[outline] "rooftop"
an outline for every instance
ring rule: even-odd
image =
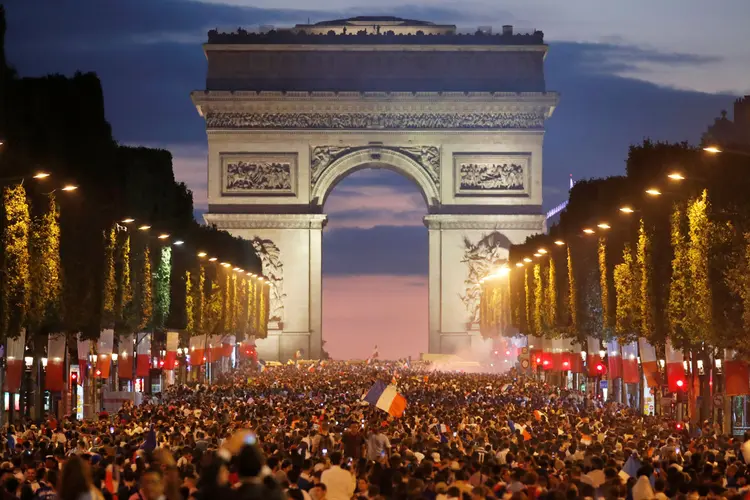
[[[350,18],[326,21],[315,23],[314,26],[334,26],[349,25],[351,26],[379,24],[384,26],[391,25],[418,26],[434,26],[435,24],[431,22],[406,19],[390,16],[360,16]]]
[[[278,44],[321,45],[544,45],[544,36],[542,31],[524,34],[490,34],[480,31],[470,34],[434,34],[416,33],[402,34],[390,33],[386,30],[379,33],[362,32],[352,33],[340,33],[312,34],[304,32],[294,32],[287,30],[273,30],[263,33],[252,33],[242,29],[228,33],[215,30],[208,31],[208,45],[219,44],[257,44],[261,45]]]

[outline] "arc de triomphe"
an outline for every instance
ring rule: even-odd
[[[489,351],[478,333],[479,279],[506,261],[509,246],[545,229],[542,211],[542,148],[545,119],[551,115],[559,96],[545,89],[543,64],[547,49],[541,32],[514,35],[509,25],[500,33],[457,34],[455,26],[383,17],[361,17],[257,33],[210,33],[204,48],[208,61],[206,90],[193,92],[192,99],[206,123],[208,140],[208,210],[205,221],[253,242],[263,259],[263,273],[272,280],[270,337],[257,342],[259,354],[266,359],[288,359],[300,348],[306,357],[317,358],[321,353],[322,331],[321,235],[326,221],[323,206],[333,187],[347,175],[362,168],[387,168],[414,180],[424,196],[428,211],[425,221],[429,234],[429,352],[438,353]]]

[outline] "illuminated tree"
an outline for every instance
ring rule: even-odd
[[[4,251],[2,289],[2,316],[0,326],[2,335],[7,338],[14,338],[19,336],[27,318],[30,288],[29,269],[29,237],[30,219],[29,210],[24,186],[20,184],[4,188],[4,198],[5,222],[3,233],[3,243]]]
[[[598,255],[599,277],[600,290],[601,308],[601,317],[602,325],[606,330],[610,325],[609,288],[608,284],[607,261],[606,240],[604,237],[600,237],[598,241]]]
[[[713,235],[712,224],[708,217],[708,207],[707,192],[703,191],[701,195],[689,204],[687,212],[689,231],[689,248],[688,253],[690,280],[689,306],[686,311],[686,322],[685,329],[694,343],[711,341],[713,337],[713,311],[709,271],[709,251]]]
[[[568,246],[567,251],[568,288],[568,298],[567,302],[568,306],[568,313],[571,331],[577,333],[579,328],[578,319],[578,304],[576,282],[574,272],[570,246]]]
[[[153,322],[154,328],[160,329],[164,327],[165,322],[168,317],[171,303],[170,286],[172,251],[170,245],[166,245],[161,248],[154,286],[154,305]]]
[[[153,301],[152,282],[150,252],[148,241],[144,241],[140,252],[136,256],[135,262],[136,266],[136,272],[134,278],[134,285],[133,302],[135,310],[136,326],[137,330],[141,331],[151,324],[153,313]]]
[[[544,295],[541,265],[538,263],[533,266],[534,282],[534,304],[533,323],[537,335],[541,335],[545,332],[545,327],[543,319],[544,301]]]
[[[532,272],[529,271],[528,265],[524,270],[525,313],[528,335],[533,335],[538,334],[534,317],[534,301],[532,281],[533,277]]]
[[[62,279],[61,273],[59,211],[54,195],[49,195],[48,208],[45,212],[34,219],[30,235],[30,299],[29,324],[33,329],[37,329],[43,324],[53,325],[57,327],[61,319]]]
[[[546,316],[548,328],[553,330],[557,326],[558,320],[557,297],[556,268],[554,258],[550,257],[548,267],[547,274],[546,301],[545,305],[547,311]]]
[[[673,344],[682,349],[690,349],[692,343],[686,330],[687,322],[687,310],[689,306],[691,290],[690,277],[689,245],[681,229],[683,214],[676,205],[671,216],[671,243],[673,251],[672,268],[667,309],[668,333]]]
[[[640,293],[639,286],[636,276],[635,261],[633,257],[631,247],[627,244],[623,251],[623,261],[615,266],[613,275],[616,295],[616,313],[615,332],[621,344],[631,343],[638,339],[637,301]]]
[[[652,293],[653,285],[653,270],[651,266],[651,259],[650,255],[651,249],[650,240],[645,228],[644,222],[641,219],[638,231],[638,240],[636,256],[637,272],[637,280],[640,286],[639,292],[637,312],[640,319],[640,335],[648,340],[655,345],[658,343],[664,344],[662,339],[655,339],[655,333],[654,310]]]
[[[195,315],[194,308],[195,298],[193,295],[193,290],[194,286],[192,282],[193,276],[189,270],[185,270],[185,304],[186,326],[186,331],[191,335],[195,335]]]
[[[116,256],[117,234],[114,225],[107,233],[105,252],[105,266],[103,296],[103,314],[102,319],[105,327],[110,327],[114,325],[115,321],[115,308],[117,291],[116,268]]]

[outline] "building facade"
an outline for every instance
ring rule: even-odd
[[[542,149],[545,121],[557,105],[558,95],[545,89],[543,62],[547,51],[542,33],[514,34],[509,26],[500,34],[457,34],[455,27],[381,16],[332,21],[263,33],[210,33],[204,48],[209,63],[205,90],[192,92],[192,100],[206,123],[208,142],[208,210],[206,222],[252,241],[263,261],[263,272],[272,282],[270,337],[257,342],[259,354],[266,359],[288,359],[299,349],[306,357],[317,358],[322,351],[322,308],[321,239],[326,220],[324,204],[333,187],[348,174],[364,168],[387,168],[412,179],[422,192],[428,211],[425,221],[429,234],[429,333],[429,351],[434,353],[489,352],[489,347],[478,334],[479,280],[507,262],[509,246],[545,229],[542,207]]]

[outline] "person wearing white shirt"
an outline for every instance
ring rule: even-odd
[[[321,482],[326,485],[327,493],[327,498],[331,500],[350,500],[355,490],[355,478],[349,471],[345,470],[340,467],[342,456],[340,452],[337,451],[330,454],[330,459],[332,467],[324,471],[321,476]]]

